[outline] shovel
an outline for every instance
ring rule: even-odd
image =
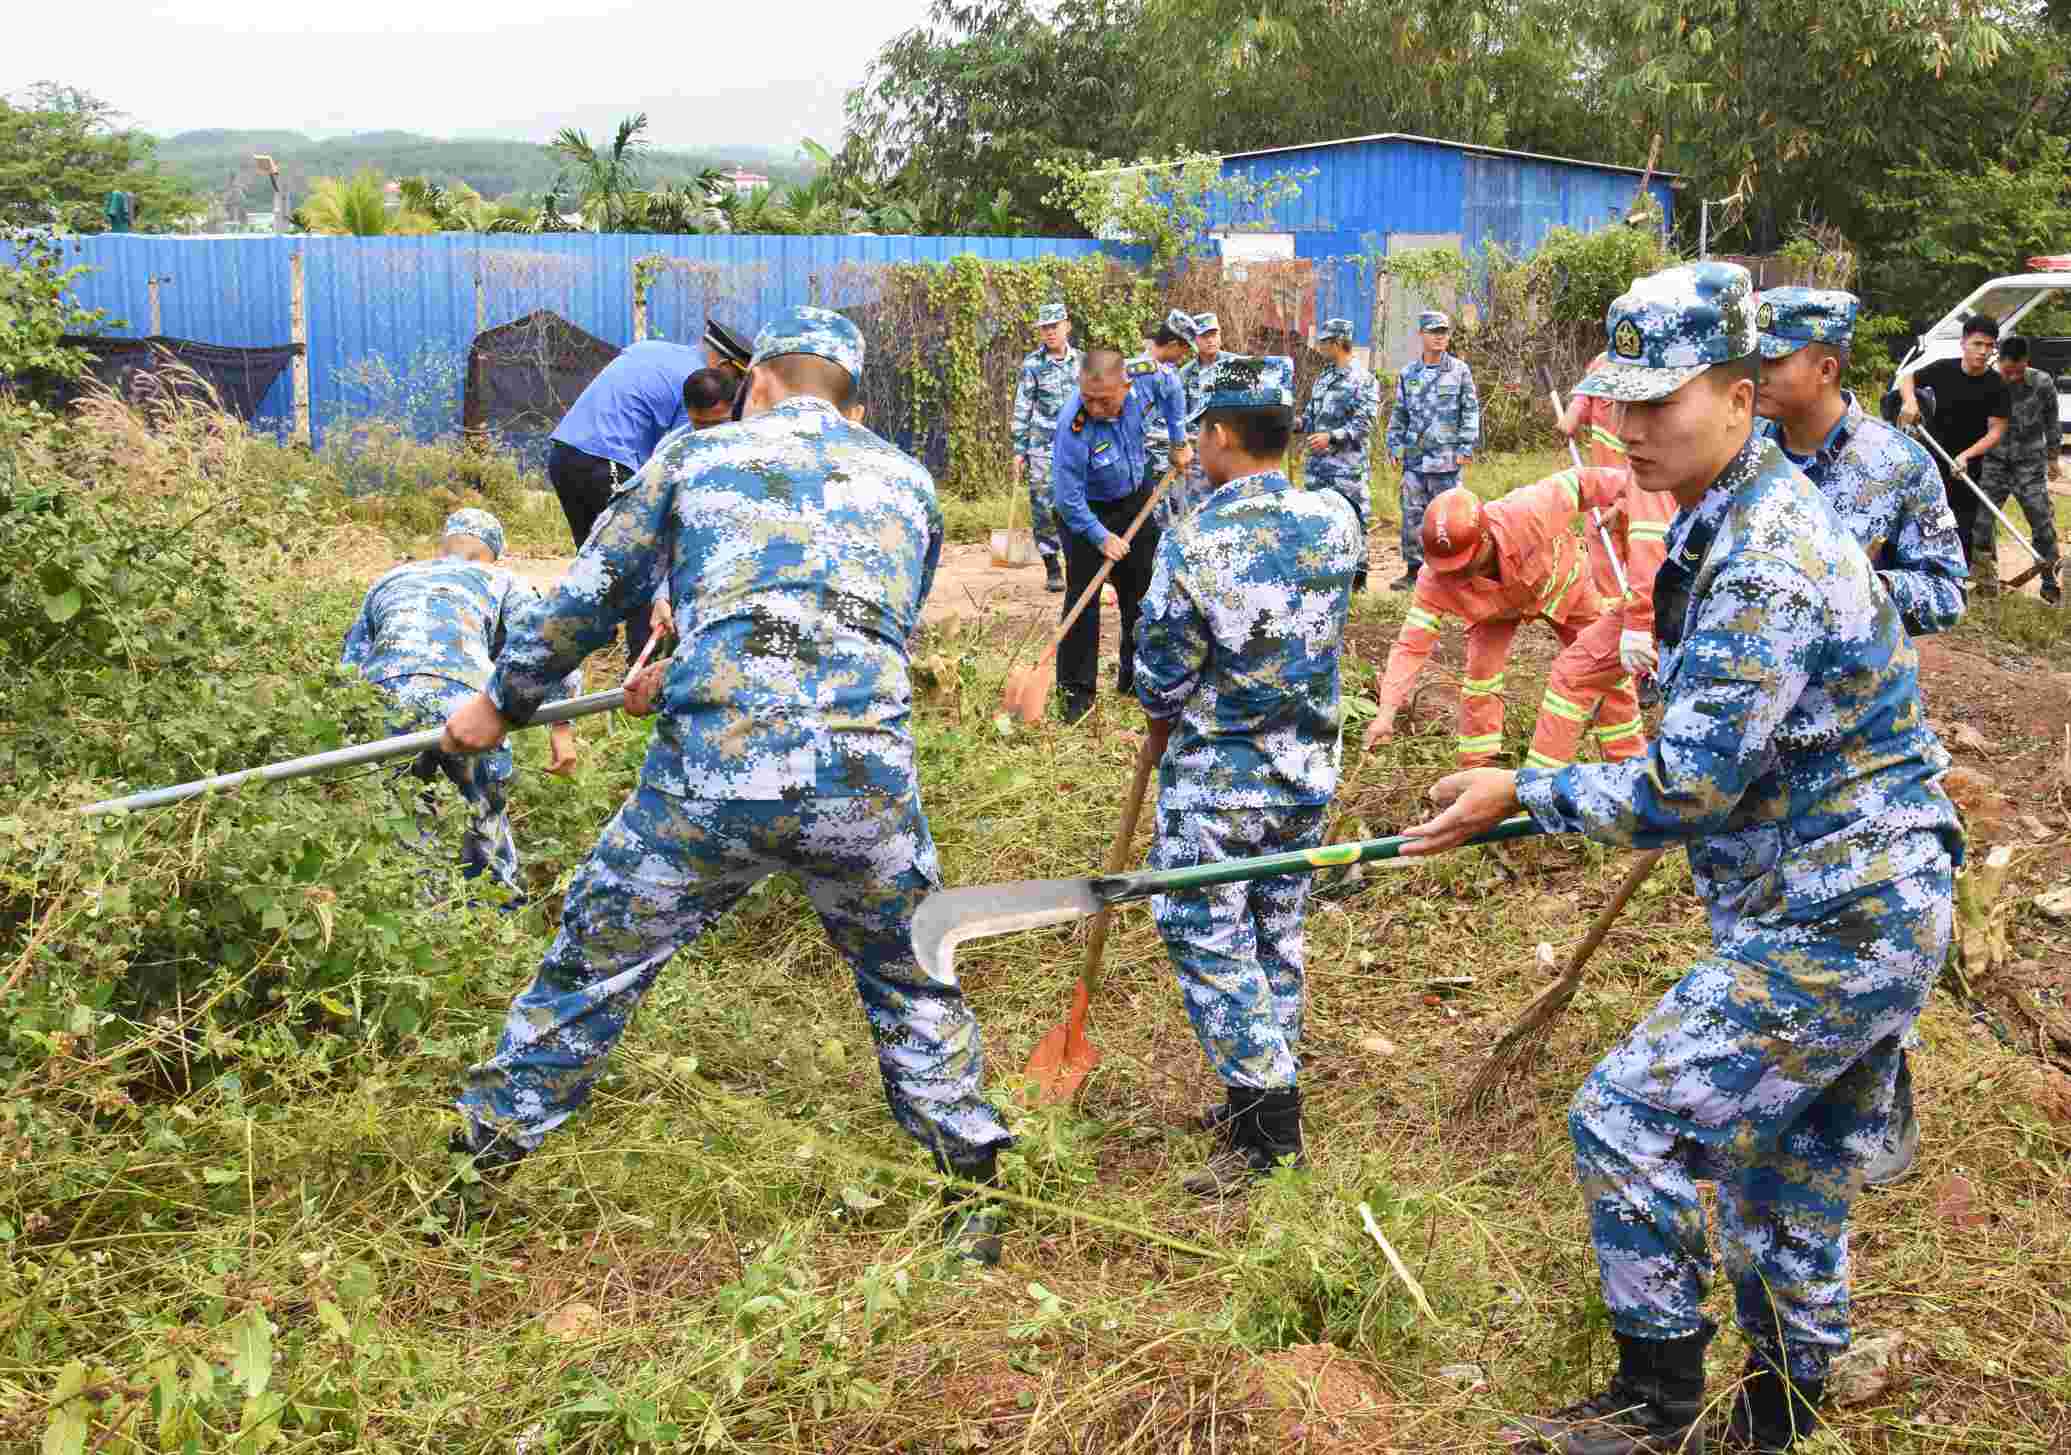
[[[86,805],[77,811],[85,816],[158,807],[254,781],[285,781],[412,755],[440,747],[443,731],[440,727],[292,759],[265,766]],[[610,711],[621,707],[626,694],[622,688],[590,694],[542,706],[527,726],[550,724]]]
[[[1031,666],[1013,671],[1003,692],[1002,707],[1008,715],[1025,723],[1039,722],[1054,685],[1054,658],[1063,640],[1087,607],[1097,599],[1116,562],[1104,561],[1094,578],[1063,620],[1044,651]],[[1178,473],[1176,468],[1168,470],[1121,538],[1126,545],[1131,544],[1145,520],[1149,518]]]
[[[1027,1063],[1025,1074],[1037,1083],[1040,1103],[1067,1102],[1101,1061],[1101,1052],[1086,1034],[1086,1021],[1092,993],[1097,990],[1112,910],[1103,906],[1093,917],[1085,954],[1068,1019],[1043,1036]],[[1161,754],[1147,731],[1137,754],[1133,781],[1108,858],[1106,872],[1117,875],[1127,867],[1148,782]]]
[[[1937,440],[1920,424],[1916,424],[1908,431],[1935,454],[1955,477],[1963,482],[1977,497],[1979,502],[2035,562],[2035,566],[2006,584],[2006,589],[2015,590],[2038,575],[2052,572],[2052,565],[2042,558],[2030,541],[2018,531],[2007,517],[1963,468],[1955,462]]]
[[[1409,837],[1397,836],[1240,859],[1182,869],[1109,874],[1094,878],[1019,881],[938,891],[927,896],[916,911],[910,935],[917,961],[931,976],[946,980],[953,972],[955,946],[967,940],[1066,923],[1097,914],[1113,904],[1234,882],[1398,858]],[[1544,833],[1528,815],[1507,819],[1466,843],[1482,846]]]
[[[1014,527],[1016,508],[1021,492],[1018,484],[1010,494],[1008,521],[1005,529],[990,532],[990,564],[996,568],[1021,568],[1034,564],[1036,552],[1032,531],[1018,533]]]

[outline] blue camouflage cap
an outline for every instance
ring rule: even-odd
[[[1712,366],[1744,358],[1758,347],[1751,274],[1740,265],[1708,261],[1671,268],[1633,281],[1631,289],[1614,301],[1607,313],[1608,362],[1590,372],[1573,393],[1629,403],[1663,399]]]
[[[1066,305],[1061,302],[1051,302],[1040,306],[1037,316],[1037,326],[1042,327],[1065,323],[1069,319]]]
[[[1212,312],[1205,312],[1194,316],[1193,321],[1197,334],[1220,331],[1219,319],[1216,314]]]
[[[1188,343],[1193,343],[1198,331],[1195,319],[1182,310],[1174,309],[1168,312],[1163,322],[1163,327]]]
[[[843,367],[855,381],[860,382],[865,353],[864,338],[855,323],[835,311],[814,307],[795,307],[776,316],[756,337],[752,367],[778,356],[802,354],[820,357]]]
[[[1319,343],[1334,340],[1352,341],[1354,334],[1352,321],[1348,318],[1330,318],[1324,322],[1318,332],[1317,339]]]
[[[1210,410],[1228,409],[1293,408],[1295,371],[1292,359],[1287,356],[1246,356],[1224,355],[1207,370],[1201,382],[1201,404],[1185,419],[1190,425]]]
[[[477,508],[465,508],[454,512],[447,517],[441,529],[441,539],[458,536],[475,539],[491,550],[494,556],[500,558],[504,551],[505,537],[500,522],[491,512]]]
[[[1765,359],[1779,359],[1796,352],[1810,342],[1844,347],[1850,343],[1860,300],[1847,291],[1782,287],[1763,292],[1757,297],[1756,318],[1760,351]]]
[[[1451,331],[1452,321],[1446,313],[1438,310],[1425,310],[1419,313],[1418,328],[1419,332]]]

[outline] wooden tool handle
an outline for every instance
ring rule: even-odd
[[[1065,637],[1089,604],[1095,601],[1117,562],[1108,559],[1102,565],[1093,580],[1063,620],[1045,651],[1038,659],[1038,665],[1054,657]],[[1126,545],[1131,544],[1142,525],[1165,494],[1178,472],[1177,466],[1168,470],[1121,538]]]
[[[1560,978],[1565,981],[1578,977],[1589,959],[1601,944],[1629,900],[1648,876],[1667,849],[1659,848],[1643,852],[1637,859],[1609,905],[1594,920],[1583,940],[1571,954]]]
[[[1161,755],[1154,747],[1154,737],[1147,731],[1137,753],[1133,780],[1106,864],[1106,871],[1112,875],[1128,869],[1135,835],[1151,776]],[[1081,973],[1081,983],[1088,995],[1097,989],[1108,929],[1114,910],[1107,905],[1096,913],[1089,928],[1089,936]]]

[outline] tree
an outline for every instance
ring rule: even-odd
[[[321,177],[314,179],[309,197],[294,213],[294,222],[310,233],[364,236],[428,234],[440,230],[435,218],[401,205],[392,213],[387,206],[387,183],[380,173],[370,168],[359,171],[350,178]]]
[[[1044,169],[1058,181],[1050,201],[1068,211],[1092,236],[1144,244],[1151,248],[1153,273],[1164,274],[1184,260],[1207,255],[1210,228],[1265,224],[1278,204],[1295,197],[1312,170],[1299,175],[1277,174],[1264,182],[1239,173],[1225,173],[1216,157],[1196,154],[1167,159],[1143,158],[1131,165],[1111,160],[1089,167],[1047,162]]]
[[[2071,235],[2071,156],[2063,138],[2052,138],[2041,155],[2023,158],[2014,167],[1995,162],[1954,172],[1922,162],[1895,170],[1889,189],[1869,199],[1868,211],[1890,243],[1867,272],[1864,286],[1876,294],[1881,309],[1919,321],[1937,316],[1980,284],[1999,274],[2026,271],[2025,259],[2037,253],[2061,250]]]
[[[1068,211],[1048,200],[1053,182],[1039,168],[1044,161],[1090,163],[1105,152],[1129,149],[1127,130],[1144,85],[1186,85],[1132,42],[1141,0],[1063,0],[1052,7],[1029,0],[935,0],[925,21],[886,44],[847,101],[848,129],[839,157],[830,159],[838,184],[853,190],[843,205],[866,212],[891,206],[928,232],[982,231],[1006,217],[1041,235],[1069,234],[1077,229]]]
[[[79,232],[105,231],[103,205],[109,191],[127,191],[136,197],[134,224],[138,231],[168,231],[206,210],[206,203],[193,186],[165,174],[154,159],[152,138],[118,124],[121,114],[111,105],[78,88],[45,81],[10,100],[0,100],[0,225],[59,228]]]
[[[436,230],[487,233],[511,233],[531,230],[535,210],[520,203],[488,201],[463,181],[446,187],[422,177],[407,177],[399,181],[401,211],[428,219]]]
[[[637,189],[641,160],[649,145],[643,135],[649,122],[644,111],[622,119],[608,148],[602,151],[594,147],[583,130],[563,127],[548,147],[568,164],[564,174],[592,231],[622,232],[630,199]]]
[[[1543,0],[1280,0],[1268,8],[1252,0],[1144,0],[1133,43],[1139,54],[1200,57],[1176,83],[1144,87],[1134,130],[1147,149],[1224,153],[1390,131],[1404,131],[1481,144],[1571,150],[1586,138],[1576,55],[1566,36],[1553,29]]]
[[[1798,220],[1828,222],[1861,239],[1861,202],[1872,183],[1911,158],[1924,137],[1963,129],[1973,103],[1999,104],[1988,87],[2030,21],[1989,0],[1690,0],[1547,0],[1593,63],[1594,92],[1603,99],[1607,134],[1643,137],[1660,130],[1670,141],[1664,166],[1684,173],[1706,197],[1743,195],[1749,244],[1759,251],[1777,246]]]

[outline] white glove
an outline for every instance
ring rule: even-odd
[[[1626,629],[1621,631],[1619,642],[1619,658],[1624,669],[1635,677],[1654,674],[1658,665],[1658,653],[1651,633]]]

